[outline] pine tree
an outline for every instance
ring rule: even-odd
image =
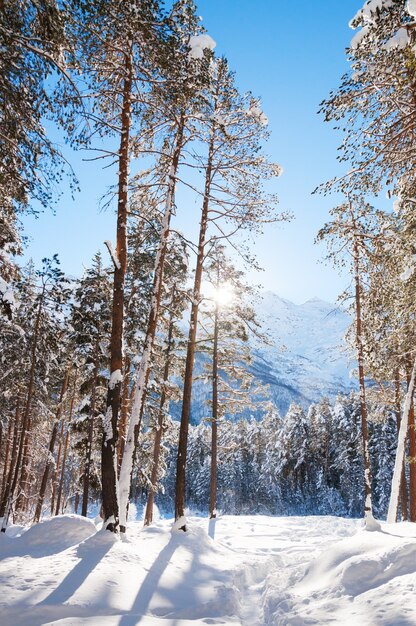
[[[93,458],[93,450],[97,443],[95,435],[103,428],[97,424],[98,417],[104,414],[103,394],[108,379],[104,374],[107,364],[110,337],[111,299],[111,287],[108,270],[103,265],[101,256],[98,252],[94,257],[91,268],[87,269],[79,282],[75,291],[71,317],[72,336],[78,361],[79,374],[78,382],[82,404],[82,414],[87,416],[86,422],[77,421],[78,433],[82,424],[86,427],[83,466],[83,484],[82,515],[87,516],[89,487]]]
[[[228,68],[226,60],[216,60],[212,67],[210,83],[204,113],[204,123],[201,127],[201,139],[207,146],[207,155],[205,159],[198,158],[198,166],[204,171],[204,187],[190,317],[182,406],[180,438],[178,451],[175,518],[184,518],[187,440],[191,406],[193,373],[199,310],[204,262],[209,253],[211,243],[219,238],[231,239],[238,231],[249,228],[254,231],[260,229],[262,223],[279,219],[275,210],[275,199],[264,193],[263,184],[264,180],[281,173],[281,168],[268,162],[261,152],[261,142],[268,136],[266,131],[267,119],[261,110],[259,102],[249,94],[241,97],[233,84],[233,77]],[[183,526],[186,531],[186,521]]]

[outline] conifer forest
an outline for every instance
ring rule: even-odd
[[[333,88],[321,94],[313,112],[338,149],[333,151],[334,165],[307,193],[330,208],[318,215],[320,227],[307,233],[338,281],[338,301],[330,305],[315,298],[300,306],[265,292],[261,282],[263,236],[279,231],[301,249],[291,231],[302,217],[279,199],[286,174],[286,156],[272,136],[273,107],[264,108],[262,95],[246,89],[192,0],[0,0],[0,585],[0,625],[179,626],[222,624],[228,626],[349,625],[416,626],[416,440],[414,394],[416,374],[416,0],[348,0],[350,41],[336,41],[341,71],[331,77]],[[35,217],[53,243],[56,237],[49,216],[59,224],[62,202],[75,207],[83,191],[79,173],[87,165],[99,199],[95,222],[113,216],[112,226],[77,276],[62,263],[58,238],[55,253],[32,259],[30,225]],[[312,27],[316,49],[323,57],[332,35],[320,18],[336,8],[327,0],[283,8],[284,3],[223,1],[235,12],[233,42],[253,11],[269,11],[278,37],[279,12],[288,13],[294,30],[304,11],[320,12]],[[274,264],[273,272],[297,281],[296,268]],[[278,68],[270,68],[266,51],[262,70],[280,87]],[[77,240],[67,236],[73,258],[83,256]],[[87,230],[82,212],[73,210],[79,232]],[[279,99],[290,101],[292,88],[281,88]],[[302,60],[298,60],[296,82],[302,82]],[[271,28],[263,14],[264,32]]]

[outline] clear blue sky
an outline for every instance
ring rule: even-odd
[[[290,223],[272,227],[256,244],[256,253],[265,271],[253,279],[283,297],[299,303],[315,296],[333,302],[346,285],[346,277],[339,277],[335,270],[319,263],[325,250],[313,244],[314,237],[327,218],[327,212],[337,199],[311,195],[312,190],[320,183],[342,171],[336,161],[336,149],[342,139],[316,114],[319,104],[339,82],[341,76],[347,69],[345,50],[352,36],[348,21],[362,4],[364,0],[299,0],[295,3],[278,0],[201,0],[198,5],[204,26],[217,43],[216,53],[227,56],[231,67],[236,71],[238,84],[242,90],[251,90],[256,95],[261,96],[272,134],[267,150],[273,161],[283,164],[284,174],[275,184],[282,208],[292,210],[296,219]],[[73,275],[79,275],[96,250],[101,249],[106,255],[103,240],[115,238],[115,218],[111,212],[98,212],[99,199],[108,184],[115,180],[113,171],[99,169],[96,164],[83,163],[78,155],[73,161],[82,189],[73,202],[66,193],[56,208],[56,216],[46,212],[37,219],[25,218],[26,233],[31,239],[27,253],[35,262],[58,251],[64,270]],[[189,217],[182,212],[184,222]]]

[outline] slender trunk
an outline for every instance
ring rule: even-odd
[[[18,446],[20,419],[20,396],[18,396],[15,413],[12,448],[10,463],[2,490],[2,496],[0,506],[0,517],[4,518],[7,504],[10,494],[16,462],[16,455]]]
[[[69,426],[72,420],[74,405],[75,401],[76,391],[77,375],[75,375],[73,383],[73,389],[70,404],[68,420],[67,429],[65,437],[62,466],[60,480],[57,495],[57,500],[56,504],[55,515],[59,514],[61,503],[66,466],[67,454],[69,443],[70,433]]]
[[[127,214],[129,171],[129,145],[131,125],[131,107],[133,72],[131,50],[125,56],[125,74],[123,90],[123,100],[121,118],[121,138],[119,156],[119,170],[117,228],[116,265],[114,271],[111,341],[110,348],[111,356],[110,369],[111,375],[108,387],[106,415],[102,448],[102,502],[105,528],[113,532],[117,532],[119,523],[119,510],[117,488],[117,457],[116,453],[118,433],[118,419],[119,413],[123,366],[124,291],[127,262]]]
[[[51,516],[54,515],[56,494],[57,482],[57,478],[59,473],[61,460],[63,441],[64,425],[64,421],[62,420],[59,434],[58,438],[59,442],[56,463],[53,470],[52,475],[52,488],[50,510],[51,508]]]
[[[217,431],[218,409],[218,323],[219,309],[218,302],[216,302],[214,316],[214,331],[213,352],[212,375],[212,409],[211,432],[211,457],[210,480],[210,499],[209,514],[211,519],[216,517],[217,483]]]
[[[127,426],[130,403],[129,391],[130,381],[130,359],[126,357],[124,380],[123,381],[123,391],[121,405],[119,433],[118,460],[118,468],[120,471],[121,460],[123,456],[124,450]]]
[[[6,445],[4,461],[2,482],[1,489],[1,500],[2,500],[7,479],[9,464],[10,449],[12,441],[12,434],[13,426],[16,420],[10,419],[8,425],[7,433],[6,438]]]
[[[185,121],[184,114],[182,113],[177,130],[168,179],[168,185],[164,216],[162,222],[160,239],[155,261],[155,268],[151,303],[145,340],[136,383],[131,413],[124,451],[120,469],[119,489],[120,505],[120,532],[126,532],[127,508],[131,482],[135,444],[135,434],[143,409],[146,390],[150,369],[151,359],[158,321],[160,301],[162,292],[164,267],[170,228],[170,222],[174,206],[174,199],[176,184],[176,179],[180,156],[183,146],[183,137]]]
[[[403,458],[400,486],[401,517],[403,521],[408,521],[408,497],[406,479],[405,465],[405,461]],[[397,371],[395,379],[395,410],[396,416],[397,432],[399,433],[400,429],[401,417],[400,386],[400,377]]]
[[[40,296],[33,334],[31,350],[31,360],[28,383],[26,401],[23,413],[21,435],[18,453],[15,468],[15,474],[11,488],[9,500],[12,501],[15,495],[17,489],[19,474],[21,470],[19,488],[20,492],[16,504],[16,509],[21,510],[23,506],[24,495],[24,491],[27,487],[29,468],[29,451],[30,415],[34,390],[35,372],[37,360],[37,352],[40,329],[40,324],[46,288],[44,285]],[[7,518],[10,514],[6,513]]]
[[[414,400],[412,395],[409,413],[408,427],[409,449],[409,519],[412,523],[416,521],[416,447],[415,424]],[[408,371],[407,376],[407,383],[409,387],[411,371]]]
[[[74,502],[74,513],[77,514],[78,514],[78,509],[79,505],[80,495],[78,491],[75,495]]]
[[[83,489],[82,508],[81,515],[87,518],[88,503],[88,499],[90,480],[92,457],[92,450],[94,429],[94,425],[96,409],[96,400],[99,369],[99,359],[98,359],[100,335],[97,333],[94,349],[94,363],[93,384],[91,396],[91,401],[88,422],[87,445],[85,459],[85,466],[83,480]]]
[[[200,293],[203,271],[203,265],[205,258],[205,243],[208,223],[209,201],[211,190],[213,157],[214,153],[214,133],[211,133],[205,181],[204,195],[202,207],[199,238],[191,308],[183,389],[182,407],[177,460],[175,498],[175,521],[183,517],[184,521],[182,528],[186,532],[185,507],[186,469],[187,447],[192,395],[193,373],[195,354],[199,307],[200,303]]]
[[[359,251],[357,237],[355,234],[353,246],[354,270],[355,294],[356,322],[356,344],[358,365],[360,396],[361,425],[363,448],[364,463],[365,505],[364,516],[366,529],[371,530],[376,529],[377,525],[374,520],[372,510],[372,485],[371,462],[369,450],[368,422],[367,417],[366,392],[365,386],[364,363],[362,319],[361,312],[361,290],[359,260]]]
[[[59,402],[51,434],[47,458],[41,484],[37,503],[34,518],[35,523],[39,522],[41,514],[48,481],[50,470],[54,462],[53,457],[55,445],[62,413],[63,400],[67,389],[69,374],[69,370],[67,370],[65,374],[61,389]]]
[[[28,502],[29,502],[30,482],[29,476],[30,474],[31,454],[32,434],[31,430],[33,420],[30,414],[27,423],[27,429],[23,436],[23,451],[20,477],[17,489],[18,495],[16,501],[16,512],[23,513],[27,510]]]
[[[400,481],[402,473],[405,453],[405,443],[408,430],[408,423],[409,415],[413,398],[416,374],[416,359],[415,359],[412,370],[404,403],[398,439],[395,463],[392,481],[391,493],[387,518],[387,523],[395,523],[397,519],[397,514],[399,501],[400,487]]]
[[[159,469],[159,464],[161,445],[168,402],[166,391],[166,383],[168,382],[170,369],[170,358],[173,345],[173,333],[174,327],[173,316],[171,313],[168,331],[166,355],[163,376],[163,382],[160,400],[157,426],[155,435],[151,476],[151,487],[148,494],[146,509],[144,519],[144,525],[149,526],[153,520],[153,508]]]

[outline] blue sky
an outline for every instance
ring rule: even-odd
[[[359,0],[299,0],[295,3],[283,0],[204,0],[197,3],[204,26],[217,43],[216,53],[227,56],[231,68],[235,70],[239,87],[261,97],[272,134],[267,150],[272,159],[283,166],[284,174],[276,183],[275,190],[279,196],[282,209],[290,209],[296,218],[290,223],[273,226],[256,242],[255,251],[265,271],[251,278],[283,297],[299,303],[313,297],[334,301],[349,279],[319,262],[325,250],[313,244],[314,237],[327,218],[328,208],[337,203],[336,199],[310,194],[316,186],[342,171],[336,161],[336,149],[342,139],[317,113],[320,103],[338,83],[347,68],[345,49],[353,35],[347,23],[363,2]],[[37,219],[25,218],[26,233],[31,239],[27,253],[35,262],[58,251],[64,271],[78,276],[96,250],[101,249],[106,255],[103,240],[115,238],[115,218],[111,211],[99,212],[99,199],[108,184],[115,179],[114,172],[84,161],[77,155],[71,158],[82,189],[73,202],[66,192],[56,207],[56,215],[46,212]],[[190,218],[182,211],[178,226]]]

